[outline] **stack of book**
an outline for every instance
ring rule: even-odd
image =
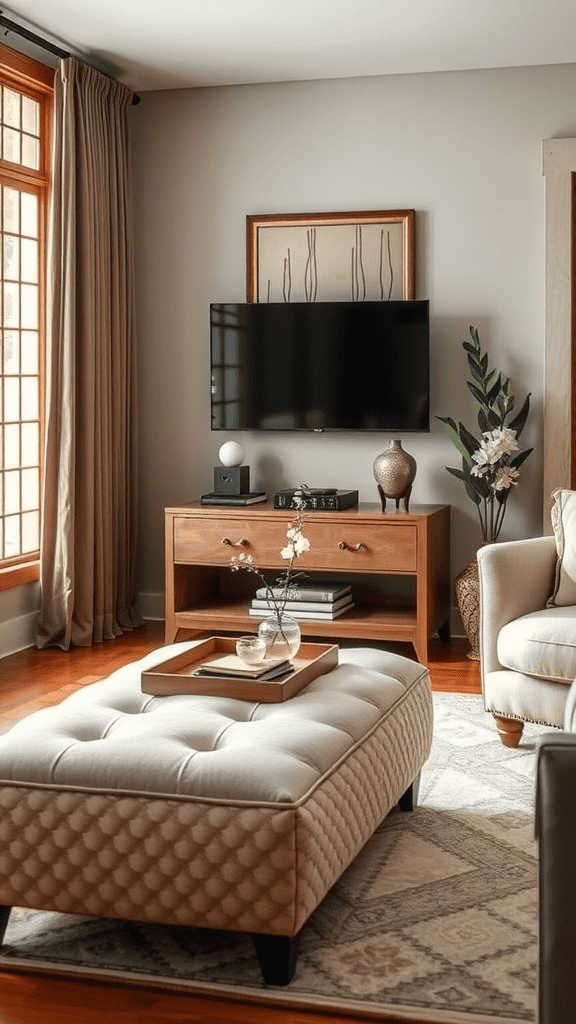
[[[254,665],[247,665],[236,655],[230,654],[213,659],[198,666],[192,674],[196,676],[220,677],[266,681],[282,677],[293,671],[293,665],[286,659],[267,659],[265,663]]]
[[[353,608],[354,604],[350,585],[331,581],[308,581],[301,584],[291,584],[290,589],[290,597],[283,606],[283,610],[295,619],[310,620],[333,620]],[[264,618],[276,610],[276,606],[269,600],[269,594],[264,586],[256,591],[248,613],[254,617]],[[273,597],[281,599],[284,592],[282,588],[270,587]]]

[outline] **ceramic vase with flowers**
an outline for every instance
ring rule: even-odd
[[[449,472],[463,482],[467,495],[477,508],[482,534],[482,545],[496,542],[500,533],[512,488],[518,485],[520,467],[534,449],[520,450],[518,441],[526,423],[530,407],[530,393],[526,398],[519,412],[513,416],[516,398],[510,393],[510,379],[489,366],[488,352],[483,352],[477,328],[469,326],[469,340],[463,343],[472,380],[466,384],[478,404],[477,420],[480,434],[478,438],[450,417],[437,417],[445,424],[447,432],[463,458],[461,468],[446,467]],[[477,559],[473,558],[455,580],[455,595],[460,614],[471,648],[467,656],[474,660],[479,660],[479,592]]]
[[[280,556],[287,561],[287,566],[272,584],[268,582],[263,574],[254,564],[253,555],[241,553],[231,559],[230,566],[233,571],[244,570],[257,575],[264,585],[271,614],[260,623],[258,633],[266,642],[266,657],[292,659],[299,649],[301,640],[301,631],[298,621],[285,612],[286,603],[295,596],[294,581],[305,573],[294,571],[294,564],[301,555],[310,549],[310,541],[303,534],[305,507],[304,494],[306,490],[304,485],[296,491],[292,501],[295,512],[294,520],[289,523],[286,533],[287,542],[280,552]]]

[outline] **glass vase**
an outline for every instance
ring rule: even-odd
[[[258,635],[266,641],[266,658],[274,658],[290,659],[295,656],[299,649],[301,641],[301,630],[297,620],[285,614],[275,614],[263,620],[259,626]]]

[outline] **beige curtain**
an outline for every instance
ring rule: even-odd
[[[41,563],[41,608],[36,638],[37,646],[87,646],[96,641],[113,638],[141,622],[135,609],[136,519],[137,512],[136,475],[135,326],[132,273],[131,175],[128,113],[131,100],[130,90],[74,59],[63,59],[55,80],[53,156],[53,190],[49,220],[47,260],[47,335],[45,445]]]

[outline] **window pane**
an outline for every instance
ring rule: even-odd
[[[12,283],[4,282],[4,326],[9,327],[15,327],[19,326],[20,311],[19,307],[20,295],[20,290],[18,285]]]
[[[24,331],[21,334],[21,372],[24,374],[37,374],[39,371],[39,347],[38,332]]]
[[[22,96],[22,127],[24,131],[37,136],[39,135],[40,113],[39,103],[31,98],[26,96]]]
[[[22,135],[22,142],[21,162],[23,166],[39,170],[39,145],[38,140],[28,135]]]
[[[38,237],[38,203],[37,196],[31,193],[22,192],[21,197],[22,217],[21,234],[36,238]]]
[[[36,469],[28,469],[22,471],[22,510],[36,510],[39,505],[39,491],[38,474]]]
[[[8,161],[20,164],[20,147],[21,137],[19,132],[11,128],[4,127],[3,130],[3,158]]]
[[[21,382],[22,392],[22,398],[21,419],[26,420],[34,420],[38,419],[38,379],[35,377],[24,377]]]
[[[7,374],[18,374],[20,370],[19,339],[19,335],[17,331],[4,331],[4,372]]]
[[[5,487],[5,514],[18,512],[20,508],[20,471],[8,471],[4,473]]]
[[[4,520],[5,540],[5,558],[11,558],[21,553],[20,540],[20,516],[10,516]]]
[[[21,169],[26,168],[28,184],[20,183],[18,170],[4,162],[0,176],[0,562],[33,553],[39,548],[40,518],[40,385],[40,286],[43,281],[43,255],[40,244],[40,224],[46,196],[42,182],[34,183],[35,174],[40,168],[45,117],[43,101],[21,93],[18,87],[3,81],[0,73],[0,157]]]
[[[38,287],[35,285],[22,284],[21,289],[21,327],[38,329]]]
[[[18,280],[20,273],[20,242],[18,237],[6,234],[4,237],[4,279]]]
[[[16,421],[20,418],[20,383],[19,378],[11,378],[4,379],[4,418],[5,422]]]
[[[22,280],[32,282],[37,282],[38,278],[38,242],[31,239],[23,238],[21,244],[21,265],[20,272]]]
[[[37,511],[33,512],[28,512],[22,515],[22,553],[29,553],[39,548],[39,515]]]
[[[16,190],[10,187],[4,187],[4,205],[3,226],[5,231],[19,233],[20,229],[20,193]]]
[[[20,424],[6,424],[4,431],[4,465],[6,469],[20,468]]]
[[[37,423],[24,423],[21,428],[22,448],[22,466],[38,466],[39,462],[39,428]]]
[[[20,94],[4,86],[3,93],[4,102],[3,107],[3,120],[4,124],[9,125],[15,128],[20,128]]]

